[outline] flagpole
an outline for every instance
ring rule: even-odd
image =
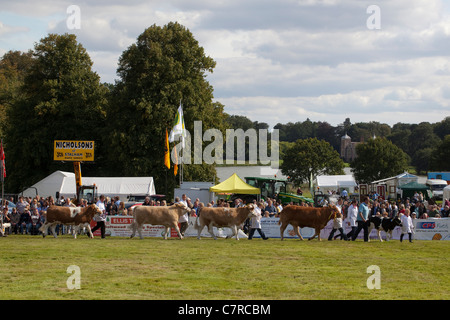
[[[180,179],[180,188],[183,181],[183,174],[184,168],[183,163],[184,145],[184,138],[182,133],[181,138],[183,142],[181,150],[181,156]],[[184,114],[183,112],[183,117],[179,120],[183,122],[184,122]],[[181,109],[182,111],[182,99],[180,99],[180,103]]]
[[[183,160],[184,148],[182,148],[181,153],[182,151],[181,156],[181,169],[180,182],[180,186],[181,188],[181,183],[183,183],[183,179],[184,169]]]
[[[185,139],[184,141],[185,133],[184,119],[181,101],[181,98],[180,100],[180,105],[177,111],[177,115],[176,116],[174,125],[170,133],[170,137],[169,142],[175,142],[175,137],[181,135],[181,149],[184,149]],[[175,150],[175,154],[177,155],[177,160],[174,169],[176,168],[176,169],[178,173],[178,165],[181,163],[179,175],[179,182],[180,186],[183,181],[184,172],[183,159],[183,154],[184,154],[183,150],[180,150],[180,159],[178,158],[178,154]]]

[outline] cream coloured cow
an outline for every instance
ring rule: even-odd
[[[228,227],[232,229],[233,235],[230,237],[236,236],[236,240],[239,240],[238,234],[238,230],[242,228],[242,226],[246,219],[256,214],[254,211],[255,207],[254,203],[244,207],[237,208],[219,207],[205,207],[201,209],[199,217],[198,216],[194,225],[198,232],[198,239],[200,239],[200,235],[205,226],[208,226],[208,231],[215,240],[217,239],[213,231],[213,227]]]
[[[137,230],[141,239],[143,239],[142,232],[142,228],[143,224],[162,225],[166,227],[164,235],[164,239],[167,239],[168,234],[170,228],[174,228],[177,232],[180,239],[183,239],[178,226],[178,222],[179,218],[186,213],[190,212],[190,209],[182,203],[177,203],[171,206],[137,206],[133,208],[133,222],[130,227],[132,231],[131,239],[135,236],[136,230]]]

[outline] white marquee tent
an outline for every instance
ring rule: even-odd
[[[97,185],[98,189],[98,195],[104,195],[108,197],[119,196],[124,202],[129,194],[147,194],[151,195],[156,193],[154,182],[152,177],[82,177],[82,185]],[[55,196],[56,192],[59,192],[61,196],[73,198],[76,194],[75,173],[60,171],[56,171],[35,184],[31,187],[23,191],[23,195],[33,197],[37,194],[42,197]]]
[[[351,193],[353,190],[357,185],[356,181],[352,175],[323,175],[321,176],[317,176],[316,181],[317,179],[317,187],[320,187],[322,189],[332,189],[338,192],[340,188],[343,188],[350,189]]]

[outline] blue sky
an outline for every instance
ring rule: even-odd
[[[423,121],[437,122],[450,115],[450,1],[436,0],[357,1],[353,0],[231,0],[227,1],[145,0],[123,1],[115,0],[79,1],[53,0],[27,1],[0,1],[0,56],[9,50],[28,50],[49,33],[75,33],[79,41],[88,51],[94,63],[93,68],[105,82],[115,82],[118,57],[148,27],[154,24],[163,25],[175,20],[187,27],[205,50],[217,63],[216,70],[207,77],[214,89],[215,100],[225,104],[225,112],[247,116],[254,121],[266,122],[270,124],[304,121],[308,118],[314,121],[326,121],[333,125],[341,123],[348,117],[354,122],[378,121],[392,125],[398,122],[419,123]],[[67,9],[72,4],[80,6],[80,30],[68,30],[66,23],[68,18]],[[380,7],[380,30],[367,29],[366,22],[370,15],[365,11],[371,4]]]

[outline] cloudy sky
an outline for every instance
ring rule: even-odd
[[[97,0],[93,1],[39,0],[0,0],[0,56],[9,50],[28,50],[49,33],[75,33],[94,61],[94,69],[105,82],[114,83],[119,55],[148,27],[154,24],[164,25],[171,21],[177,21],[187,27],[205,50],[217,63],[214,73],[207,76],[214,89],[215,99],[224,104],[226,113],[248,116],[253,121],[266,122],[270,124],[304,121],[308,118],[314,121],[326,121],[333,125],[341,123],[348,117],[354,122],[378,121],[392,125],[398,122],[419,123],[423,121],[438,122],[450,115],[450,0],[276,0],[229,0],[225,1],[205,0]],[[76,13],[70,9],[71,4],[79,7],[79,29],[73,29]],[[380,14],[367,8],[376,4]]]

